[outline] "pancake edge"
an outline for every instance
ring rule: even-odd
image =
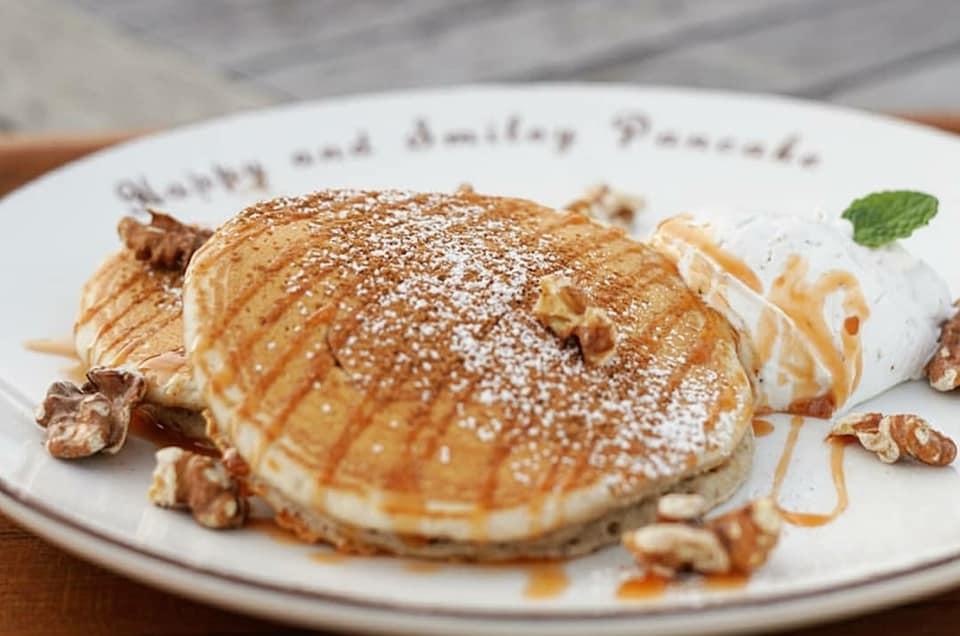
[[[652,523],[656,517],[656,504],[659,497],[669,493],[693,493],[703,495],[710,510],[728,500],[746,480],[750,472],[755,445],[752,431],[745,434],[729,460],[718,466],[665,487],[632,504],[613,509],[598,518],[561,527],[540,536],[522,540],[481,542],[418,537],[363,528],[338,521],[330,516],[317,513],[297,505],[277,490],[254,477],[249,478],[250,487],[275,511],[277,524],[291,531],[304,541],[329,544],[339,551],[354,554],[381,554],[439,560],[491,562],[517,560],[549,560],[579,557],[620,542],[621,533]]]

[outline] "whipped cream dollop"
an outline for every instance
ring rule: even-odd
[[[922,377],[924,366],[936,349],[941,323],[952,314],[949,286],[927,265],[896,243],[880,248],[867,248],[854,242],[852,225],[846,220],[742,213],[704,220],[688,215],[670,218],[660,224],[650,239],[651,244],[674,262],[688,286],[725,317],[740,334],[741,360],[753,376],[759,411],[789,412],[824,418],[845,410],[906,380]]]

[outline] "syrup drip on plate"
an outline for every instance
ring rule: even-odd
[[[158,449],[170,446],[176,446],[188,451],[212,457],[220,457],[219,451],[204,440],[191,437],[172,427],[166,426],[143,409],[134,409],[130,422],[130,434],[153,443]]]
[[[477,568],[518,570],[526,574],[527,579],[523,594],[527,599],[538,600],[554,598],[563,594],[570,585],[570,580],[561,561],[518,561],[490,564],[479,564]],[[271,517],[254,517],[249,519],[244,527],[250,530],[262,533],[278,543],[297,545],[307,544],[290,532],[276,524]],[[309,558],[314,562],[325,565],[338,565],[356,557],[331,550],[320,550],[309,553]],[[418,574],[433,574],[444,568],[445,564],[426,560],[408,560],[403,565],[403,569],[407,572]]]
[[[67,380],[79,385],[85,383],[87,367],[81,362],[75,350],[73,338],[61,338],[59,339],[37,339],[25,341],[23,345],[24,349],[36,353],[61,357],[73,360],[74,363],[59,370]]]
[[[616,596],[621,601],[636,601],[654,599],[664,596],[671,587],[681,587],[698,586],[712,590],[730,590],[739,589],[745,586],[749,580],[748,575],[736,574],[711,574],[700,576],[692,576],[678,581],[652,573],[648,573],[643,575],[629,578],[623,581],[617,589]]]
[[[670,583],[670,579],[653,574],[647,574],[642,576],[634,577],[624,580],[620,585],[617,591],[616,595],[618,599],[628,601],[658,598],[664,595]]]
[[[836,495],[836,503],[833,509],[828,513],[814,513],[800,512],[787,510],[778,505],[781,514],[786,522],[796,526],[809,527],[815,527],[825,525],[835,520],[845,511],[848,505],[848,496],[843,465],[844,450],[849,441],[845,440],[831,440],[831,473]],[[794,416],[791,420],[791,427],[781,456],[776,468],[771,496],[776,501],[778,497],[789,467],[799,434],[804,422],[804,418],[800,416]]]
[[[311,560],[324,565],[332,565],[341,563],[351,558],[347,555],[333,551],[325,550],[311,553],[310,556]]]
[[[59,356],[72,359],[79,359],[75,350],[75,346],[72,338],[64,338],[60,339],[36,339],[25,341],[22,346],[27,350],[36,353]]]
[[[570,580],[561,561],[519,561],[478,565],[479,568],[518,570],[525,573],[527,578],[523,593],[526,598],[533,600],[541,600],[559,597],[569,588]],[[276,524],[271,518],[256,517],[248,520],[246,528],[265,534],[278,543],[301,545],[306,544],[294,535]],[[331,550],[319,550],[309,554],[310,560],[323,565],[337,565],[357,557]],[[422,560],[409,560],[402,565],[406,572],[417,574],[433,574],[444,568],[444,563]]]
[[[66,379],[78,385],[83,385],[86,381],[87,366],[80,362],[61,368],[60,371]]]
[[[753,419],[752,424],[753,432],[756,437],[762,437],[768,435],[773,432],[774,428],[773,424],[766,420],[762,419]]]
[[[415,560],[404,563],[403,569],[407,572],[418,574],[431,574],[437,572],[442,569],[443,564],[429,561],[419,560]]]
[[[523,593],[526,598],[539,600],[553,598],[561,595],[570,586],[570,581],[561,562],[543,562],[527,566],[527,582]]]
[[[725,590],[738,589],[746,586],[749,579],[748,575],[731,573],[725,574],[711,574],[704,576],[702,581],[705,588],[718,590]]]
[[[243,528],[264,534],[277,543],[292,545],[307,545],[302,541],[289,531],[276,524],[272,517],[251,517],[247,521]]]

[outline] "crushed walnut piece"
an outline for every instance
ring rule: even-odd
[[[578,340],[584,360],[590,365],[603,365],[614,356],[616,345],[616,326],[604,310],[590,305],[588,297],[566,277],[557,275],[547,275],[540,280],[540,294],[534,308],[534,313],[538,321],[563,340],[572,336]]]
[[[656,523],[625,534],[622,539],[624,545],[638,561],[656,575],[672,578],[682,571],[692,571],[705,574],[730,572],[731,568],[730,558],[716,534],[705,528],[683,523]]]
[[[643,198],[614,190],[605,184],[597,184],[587,188],[582,196],[566,205],[565,209],[585,215],[605,223],[628,230],[632,229],[635,217],[646,205]]]
[[[616,330],[615,325],[604,310],[594,307],[589,307],[586,311],[581,322],[574,329],[574,336],[578,339],[583,357],[587,363],[596,366],[601,366],[610,360],[615,355],[616,341]]]
[[[126,247],[134,252],[136,258],[158,268],[185,271],[192,256],[212,235],[212,231],[195,225],[184,224],[169,215],[150,209],[151,220],[149,224],[144,224],[132,217],[123,217],[118,225],[118,232]]]
[[[234,479],[220,460],[188,451],[178,447],[165,447],[156,452],[156,465],[148,495],[151,502],[160,507],[189,509],[194,519],[203,526],[216,529],[235,528],[243,525],[249,512],[249,503],[244,495],[245,490],[240,480]]]
[[[584,293],[572,283],[569,278],[557,275],[549,275],[542,278],[540,282],[540,294],[534,308],[534,312],[539,321],[559,337],[564,339],[571,336],[578,325],[582,322],[588,306],[588,299]]]
[[[942,324],[939,348],[930,360],[925,369],[930,385],[938,391],[951,391],[960,386],[960,311]]]
[[[692,494],[670,493],[659,498],[657,502],[657,521],[694,521],[700,519],[706,511],[707,505],[705,498],[698,494]]]
[[[625,533],[622,539],[624,545],[640,563],[659,576],[672,577],[685,570],[705,574],[748,574],[765,563],[778,540],[782,524],[781,516],[770,498],[760,498],[739,509],[707,521],[692,518],[678,521],[656,523]]]
[[[250,472],[249,464],[241,457],[236,449],[232,447],[228,447],[223,451],[221,459],[222,462],[230,474],[236,477],[243,478],[249,476]]]
[[[956,444],[947,436],[935,430],[924,420],[916,415],[902,414],[885,416],[879,413],[852,413],[837,420],[829,433],[829,437],[854,436],[864,448],[875,453],[880,460],[886,463],[894,463],[904,457],[910,457],[922,463],[933,466],[944,466],[953,462],[957,454]]]
[[[782,525],[782,518],[773,500],[769,498],[760,498],[739,509],[720,516],[707,522],[706,527],[715,533],[725,548],[730,559],[731,571],[746,574],[751,572],[764,564],[778,541]]]
[[[123,445],[127,435],[132,411],[145,395],[146,385],[142,377],[137,373],[101,367],[90,370],[87,374],[87,382],[80,386],[64,381],[54,383],[48,390],[47,395],[35,413],[37,423],[46,429],[45,447],[52,456],[67,459],[87,457],[100,452],[115,454]]]

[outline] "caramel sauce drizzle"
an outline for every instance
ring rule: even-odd
[[[346,296],[361,283],[361,278],[356,276],[340,287],[337,295],[308,319],[308,324],[276,363],[261,379],[256,391],[251,392],[238,411],[242,414],[247,412],[253,399],[267,390],[279,378],[290,359],[299,352],[304,341],[313,335],[308,327],[321,324]],[[231,353],[232,364],[227,369],[236,369],[248,358],[254,344],[262,338],[267,326],[274,324],[294,303],[302,298],[319,277],[332,271],[328,268],[314,271],[301,283],[298,293],[287,294],[283,301],[274,305],[269,315],[261,321],[263,328],[252,333],[238,349]],[[366,413],[360,412],[360,418],[351,417],[350,425],[343,430],[327,457],[321,482],[327,485],[349,449],[350,444],[368,424],[373,411],[368,409]],[[266,431],[266,440],[271,441],[283,433],[290,415],[309,392],[314,382],[321,378],[321,373],[311,373],[295,392],[280,415]],[[275,261],[269,269],[275,275],[299,257],[290,253],[305,254],[312,246],[307,243],[285,254],[283,258]],[[269,277],[261,275],[253,285],[247,287],[240,295],[243,304],[252,299],[256,292],[268,282]],[[319,216],[309,212],[304,214],[291,214],[281,225]],[[218,330],[218,334],[229,325],[229,317],[240,313],[236,306]],[[262,444],[258,457],[250,459],[253,464],[258,464],[266,445]],[[368,395],[357,408],[362,410],[372,395]],[[347,322],[359,322],[355,317],[359,310],[347,318]],[[331,363],[320,369],[324,377],[331,367]],[[218,376],[214,381],[214,389],[225,380]],[[424,213],[435,213],[443,204],[439,204]],[[236,243],[230,247],[234,250],[240,243]],[[317,357],[330,358],[332,363],[332,355]],[[332,216],[325,215],[328,222]],[[201,359],[200,364],[207,367]]]
[[[752,422],[752,426],[755,437],[762,437],[771,434],[774,430],[773,424],[768,421],[763,419],[755,418]]]
[[[651,319],[638,339],[646,343],[651,342],[650,336],[669,318],[674,317],[679,323],[679,319],[692,305],[692,297],[686,295],[678,302],[674,302]],[[574,486],[578,477],[582,475],[592,453],[599,439],[597,431],[591,429],[588,433],[588,437],[583,441],[586,450],[578,455],[573,463],[569,468],[560,486],[561,490],[568,490]],[[687,365],[690,358],[689,355],[670,376],[669,389],[663,393],[668,398],[672,396],[679,383],[677,377]],[[648,350],[645,359],[650,360],[659,350],[663,339],[657,340],[657,346]],[[558,478],[554,477],[555,483]]]
[[[672,303],[662,311],[653,317],[645,327],[638,339],[648,345],[652,342],[652,335],[667,322],[669,318],[673,318],[676,323],[694,305],[693,296],[685,295],[677,302]],[[569,482],[576,479],[582,472],[589,460],[590,451],[580,454],[568,473],[568,479],[564,484],[564,488],[570,487]],[[661,338],[656,340],[656,346],[648,348],[645,353],[645,361],[649,362],[660,350],[660,344],[666,340]],[[596,434],[592,430],[590,437],[585,441],[585,445],[591,452],[597,441]],[[671,383],[671,392],[676,389],[676,384]],[[671,382],[676,375],[677,369],[671,375]]]
[[[862,371],[862,347],[859,335],[859,325],[869,317],[870,312],[856,277],[847,271],[833,270],[825,273],[814,283],[805,283],[805,278],[809,269],[806,259],[799,255],[793,254],[788,257],[784,272],[774,280],[769,293],[769,299],[787,315],[807,338],[833,379],[832,396],[834,406],[842,405],[858,386]],[[844,324],[849,327],[841,330],[841,351],[836,348],[832,332],[824,316],[825,301],[829,296],[841,289],[844,293],[842,308],[849,314]]]
[[[717,573],[715,574],[709,574],[702,577],[703,586],[709,589],[720,590],[724,590],[739,589],[745,587],[748,582],[750,577],[747,575],[736,573]]]
[[[455,420],[456,414],[455,406],[451,405],[436,427],[426,428],[416,425],[429,415],[428,407],[419,407],[410,417],[411,426],[405,442],[404,451],[407,465],[413,466],[434,454],[439,441]],[[490,508],[499,483],[499,467],[509,455],[510,445],[503,440],[513,431],[513,426],[509,424],[499,431],[493,442],[495,446],[494,453],[488,464],[488,477],[481,488],[475,510],[471,517],[473,537],[481,541],[486,535],[486,510]],[[555,486],[559,464],[554,464],[550,468],[546,477],[537,488],[537,493],[531,502],[531,522],[536,532],[540,524],[540,511],[547,492],[552,491]],[[416,509],[422,512],[425,508],[425,503],[417,491],[414,475],[407,471],[390,481],[395,488],[404,488],[416,494]],[[584,246],[580,256],[596,253],[609,243],[611,231],[599,236]],[[431,383],[430,390],[436,390],[440,382],[453,371],[464,368],[461,361],[453,361],[444,366],[437,382]],[[565,217],[548,227],[555,229],[584,222],[581,218]],[[481,339],[486,337],[501,319],[497,316],[490,319],[479,330]],[[469,394],[480,379],[476,377],[469,379],[465,393]],[[411,503],[408,497],[403,497],[405,506],[409,511]],[[423,450],[416,454],[411,451],[418,445]],[[514,304],[521,304],[524,300],[518,300]],[[614,231],[618,237],[622,232]]]
[[[565,491],[573,487],[573,481],[580,476],[597,441],[596,436],[592,430],[585,442],[586,451],[578,456],[573,465],[566,467],[559,462],[552,465],[540,486],[532,505],[537,510],[541,509],[549,493],[556,490]],[[650,337],[667,319],[681,314],[689,308],[689,298],[685,298],[682,302],[669,305],[651,319],[637,339],[649,344]],[[651,267],[649,273],[645,271],[638,283],[640,285],[656,285],[663,280],[663,272]],[[581,266],[588,270],[592,261],[585,261],[585,256],[605,247],[606,241],[599,241],[596,246],[597,250],[586,250],[579,254],[567,253],[567,257],[573,260],[582,259]],[[631,254],[639,246],[628,244],[621,254]],[[646,359],[650,359],[660,350],[659,346],[654,350],[648,351]],[[623,232],[616,228],[611,228],[611,233],[619,236]],[[603,256],[609,259],[609,254]]]
[[[643,600],[662,597],[666,592],[671,583],[670,579],[650,573],[645,575],[629,578],[621,582],[616,592],[616,596],[619,600],[630,601]]]
[[[156,354],[146,358],[139,363],[138,368],[141,371],[150,371],[165,376],[171,376],[184,369],[187,363],[185,354],[183,349],[177,349]]]
[[[156,334],[180,317],[179,309],[158,303],[147,309],[146,314],[120,329],[116,329],[132,311],[144,308],[152,295],[165,294],[166,285],[175,286],[179,284],[180,275],[169,272],[156,272],[141,264],[126,262],[123,256],[117,255],[97,272],[85,287],[98,286],[102,288],[102,298],[96,303],[85,309],[76,322],[75,328],[86,324],[108,309],[110,314],[98,328],[94,338],[94,344],[99,352],[98,360],[114,365],[122,364]],[[132,271],[126,276],[122,273],[132,267]],[[121,350],[111,355],[119,345]],[[168,317],[160,318],[163,313],[168,313]]]
[[[321,482],[328,483],[333,477],[337,467],[349,450],[349,446],[356,438],[360,431],[359,426],[364,425],[373,413],[375,409],[372,406],[350,416],[351,426],[345,428],[340,435],[341,440],[337,441],[325,459],[325,469],[321,477]],[[323,373],[310,373],[309,382],[305,381],[300,390],[295,391],[292,399],[288,400],[288,406],[280,417],[276,419],[269,428],[269,435],[265,435],[266,439],[274,438],[279,435],[285,430],[288,417],[318,377],[327,373],[330,367],[325,364],[326,368],[317,369]],[[687,352],[688,356],[670,378],[670,389],[662,399],[670,399],[682,380],[684,369],[688,368],[692,361],[708,357],[712,354],[713,342],[702,343]],[[237,354],[237,359],[232,361],[231,367],[236,368],[241,366],[240,362],[248,357],[253,344],[257,342],[262,337],[265,330],[253,334],[240,346],[236,347],[230,354]],[[232,306],[223,325],[218,325],[218,329],[225,329],[229,322],[230,317],[239,313],[236,303],[236,299],[244,299],[243,303],[255,296],[256,290],[249,285],[242,289],[239,296],[234,296],[230,305]],[[653,324],[647,326],[648,330],[657,327],[659,322],[686,311],[693,301],[693,297],[684,299],[682,307],[673,307],[662,313]],[[257,385],[258,390],[250,393],[260,393],[270,388],[274,381],[268,377],[275,373],[279,376],[286,365],[285,361],[274,366]],[[280,308],[274,305],[269,315],[264,317],[262,322],[266,326],[279,319],[288,307]],[[301,289],[309,289],[322,272],[312,271],[305,279],[300,281]],[[280,261],[275,261],[270,268],[274,274],[281,272],[291,259],[284,258]],[[252,286],[258,287],[264,283],[268,277],[262,275],[262,269]],[[346,281],[342,281],[338,292],[342,291],[341,296],[348,294],[350,288]],[[203,266],[210,267],[214,261],[227,258],[227,254],[219,254],[216,258],[212,258]],[[494,478],[488,487],[488,492],[495,492],[497,484]],[[222,384],[223,378],[218,376],[214,382],[214,390],[218,389],[218,384]],[[553,484],[554,480],[552,476],[544,485],[548,490]],[[307,214],[302,216],[298,215],[298,220],[311,216],[315,217],[320,216],[315,214]],[[610,239],[606,236],[596,242],[601,245]],[[290,349],[296,354],[300,345],[296,343]],[[428,449],[436,444],[428,443],[419,447]],[[611,231],[611,235],[620,236],[621,231]],[[206,368],[206,362],[199,359],[198,364]],[[345,319],[349,322],[354,319],[355,314]],[[296,298],[284,305],[292,306]],[[576,471],[571,470],[570,474],[576,477]],[[499,435],[503,436],[506,431],[501,430]],[[285,217],[284,221],[296,222]],[[497,471],[491,470],[491,474],[495,476]],[[242,408],[248,408],[250,404],[245,404]],[[630,246],[631,250],[636,251],[636,247]],[[496,443],[501,446],[499,438]],[[342,337],[342,332],[336,335]],[[585,459],[587,453],[582,453]],[[507,456],[504,454],[500,461]],[[231,249],[224,249],[228,253]],[[331,343],[330,348],[335,349]],[[335,302],[330,302],[333,307]],[[413,438],[411,443],[417,440]]]
[[[815,527],[825,525],[835,520],[845,511],[848,505],[848,496],[843,465],[844,450],[847,444],[847,440],[831,440],[831,474],[836,494],[836,503],[833,509],[828,513],[811,513],[791,511],[785,509],[778,504],[778,508],[785,521],[792,525],[806,527]],[[805,420],[802,416],[793,416],[791,420],[791,427],[781,456],[775,471],[774,480],[770,496],[777,502],[780,491],[787,473],[800,432]]]
[[[292,341],[291,346],[286,349],[271,368],[265,372],[239,409],[240,416],[248,416],[257,398],[269,390],[279,378],[294,356],[303,354],[304,349],[303,345],[316,335],[311,331],[322,325],[336,310],[335,301],[323,306],[310,315],[305,322],[304,327]],[[266,430],[266,439],[272,440],[279,436],[285,428],[290,414],[294,411],[309,392],[314,381],[324,377],[334,366],[333,359],[329,352],[321,350],[314,360],[311,370],[296,387],[292,396],[287,399],[282,410]]]
[[[134,408],[130,422],[129,433],[153,444],[158,448],[176,446],[192,452],[212,457],[219,457],[221,452],[204,440],[190,437],[176,429],[167,427],[142,410]]]
[[[87,368],[80,358],[75,349],[75,345],[72,338],[65,338],[61,339],[37,339],[25,341],[23,345],[24,349],[36,353],[67,358],[75,362],[60,369],[66,379],[78,385],[83,385],[86,381]]]
[[[541,600],[555,598],[563,594],[570,587],[570,579],[564,568],[563,561],[520,561],[488,564],[479,564],[473,567],[497,570],[519,568],[527,577],[523,593],[526,598],[533,600]],[[247,521],[245,528],[262,533],[278,543],[293,545],[309,545],[293,534],[276,524],[272,518],[254,517]],[[403,570],[409,573],[423,575],[436,573],[444,569],[446,564],[440,562],[425,560],[408,560],[403,563]],[[323,565],[338,565],[358,557],[333,550],[319,550],[309,554],[310,560]]]
[[[308,543],[300,540],[295,534],[277,524],[272,517],[249,517],[243,528],[266,535],[274,541],[278,543],[290,545],[308,545]]]
[[[122,319],[133,309],[141,305],[149,298],[156,293],[162,291],[162,286],[155,283],[153,286],[144,288],[120,308],[114,310],[115,312],[100,325],[95,336],[94,341],[95,342],[105,335],[111,332]],[[121,292],[113,292],[108,296],[108,300],[115,301]],[[141,274],[140,278],[149,278]],[[84,321],[78,321],[79,325]]]
[[[558,562],[544,562],[531,565],[527,567],[527,575],[528,579],[524,591],[524,596],[529,599],[540,600],[554,598],[563,594],[570,585],[570,580],[562,564]]]
[[[490,509],[499,485],[500,467],[510,454],[511,448],[509,438],[515,427],[515,422],[509,422],[498,432],[494,442],[495,450],[488,464],[487,477],[481,490],[477,510],[482,513],[475,518],[474,531],[479,533],[478,539],[483,539],[483,533],[479,525],[483,521],[482,511]],[[548,493],[559,488],[562,492],[569,487],[569,480],[565,480],[561,486],[558,482],[560,468],[559,463],[552,465],[544,479],[537,487],[537,491],[530,503],[532,531],[539,532],[541,525],[541,513],[543,504]],[[623,233],[620,229],[612,228],[594,237],[590,242],[583,245],[579,255],[580,259],[589,263],[591,258],[599,259],[601,250]],[[585,445],[586,450],[577,457],[575,468],[568,473],[572,477],[580,474],[580,469],[586,463],[595,443],[595,436],[591,436]],[[558,229],[570,225],[582,224],[582,218],[568,216],[554,227]],[[528,239],[532,248],[533,238]]]
[[[292,357],[303,351],[302,345],[314,335],[311,328],[321,325],[336,311],[340,301],[347,296],[362,280],[355,276],[321,307],[308,317],[304,327],[270,370],[263,375],[255,391],[250,393],[240,408],[240,414],[248,414],[253,399],[269,389],[282,374]],[[325,378],[334,365],[333,351],[338,348],[328,341],[329,351],[319,351],[309,372],[287,400],[285,406],[265,432],[266,440],[271,441],[280,436],[286,428],[289,417],[311,390],[315,382]],[[330,269],[321,269],[313,272],[301,285],[301,293],[290,294],[291,302],[275,305],[269,316],[264,319],[264,327],[274,324],[296,300],[301,299],[320,276],[329,273]],[[349,445],[341,449],[338,448],[339,439],[329,454],[322,483],[326,484],[349,449]],[[248,354],[255,343],[262,339],[264,331],[253,333],[241,349]],[[372,394],[360,400],[357,409],[362,413]],[[347,320],[357,323],[356,310]],[[346,438],[347,432],[346,428],[340,435],[341,439]],[[259,457],[251,459],[255,465],[259,463]],[[349,443],[356,439],[354,434],[348,438]],[[368,416],[364,416],[364,429],[367,423]],[[351,421],[351,425],[355,424],[355,416]],[[260,448],[265,451],[265,444]]]
[[[715,590],[734,590],[744,588],[749,581],[749,576],[735,573],[729,574],[712,574],[692,576],[686,579],[675,580],[652,573],[646,573],[642,575],[629,578],[621,582],[615,595],[619,600],[628,602],[655,599],[662,597],[672,588],[682,588],[699,585],[706,589]]]
[[[38,339],[28,340],[23,343],[24,349],[36,353],[63,357],[75,360],[79,359],[74,342],[72,338],[64,338],[62,339]]]
[[[688,214],[667,219],[658,226],[657,231],[685,242],[694,246],[713,260],[725,271],[751,289],[756,292],[762,294],[762,286],[760,280],[754,272],[745,262],[735,255],[719,247],[709,235],[703,229],[693,225]]]
[[[862,348],[859,335],[862,323],[869,317],[870,312],[857,280],[851,273],[839,270],[827,271],[811,284],[805,281],[809,268],[806,259],[797,253],[788,257],[783,273],[772,282],[767,298],[786,315],[808,342],[803,342],[772,308],[765,308],[753,337],[754,373],[758,372],[772,357],[778,336],[780,340],[779,363],[788,371],[795,386],[793,399],[787,411],[819,417],[829,417],[837,406],[843,405],[858,386],[862,372]],[[658,232],[695,247],[699,252],[715,262],[718,267],[757,293],[763,295],[762,283],[746,263],[718,246],[705,230],[692,224],[688,215],[664,220],[658,228]],[[723,299],[712,284],[714,277],[708,262],[701,262],[695,258],[691,265],[692,280],[710,302],[721,303]],[[825,302],[830,295],[843,291],[842,307],[847,314],[839,334],[839,347],[824,316]],[[817,359],[821,362],[830,374],[832,383],[828,394],[823,395],[816,379]],[[763,387],[757,387],[762,396],[765,392]]]
[[[321,481],[328,484],[351,444],[369,423],[373,410],[367,409],[351,419],[351,425],[344,430],[334,446]],[[492,498],[497,489],[498,467],[508,457],[510,446],[501,442],[502,438],[510,433],[510,425],[503,427],[494,442],[496,449],[490,465],[488,482],[482,487],[478,502],[478,512],[491,507]],[[391,479],[393,489],[409,491],[409,496],[396,495],[387,502],[388,507],[399,508],[409,513],[425,511],[425,503],[417,490],[415,475],[406,470],[401,479]],[[424,441],[419,446],[424,449],[420,456],[430,455],[440,431],[424,430],[420,427],[411,426],[411,432],[406,441],[404,453],[412,457],[412,451],[419,441]],[[345,320],[349,327],[338,332],[338,341],[345,341],[358,322],[355,317],[361,311],[357,310]],[[592,245],[585,246],[582,253],[595,251],[609,244],[610,236],[603,235],[595,238]],[[483,532],[483,514],[473,515],[475,522],[475,531],[481,539]],[[452,424],[454,413],[452,408],[440,422],[440,430]],[[428,413],[421,406],[410,418],[413,423]],[[489,332],[498,321],[494,317],[481,330],[481,334]],[[435,391],[445,375],[440,373],[437,380],[430,385],[430,390]],[[456,366],[462,366],[462,362],[445,365],[445,371],[449,372]],[[368,402],[374,395],[369,395],[362,403]],[[408,466],[417,466],[416,461],[411,461]],[[371,302],[364,306],[364,310],[375,303]],[[619,235],[620,231],[613,231],[612,234]],[[332,348],[337,349],[336,344],[331,343]],[[376,387],[376,381],[371,386]]]
[[[236,373],[249,359],[254,346],[263,338],[267,328],[279,321],[288,310],[304,297],[308,285],[312,284],[319,276],[329,272],[329,270],[311,272],[310,278],[306,280],[298,293],[285,294],[282,299],[274,303],[268,313],[261,320],[262,329],[253,331],[239,343],[238,347],[229,353],[231,363],[213,378],[213,384],[218,391],[231,380]],[[239,412],[241,416],[249,413],[250,399],[256,399],[278,379],[288,362],[296,355],[302,353],[302,343],[314,336],[309,327],[320,325],[335,307],[332,303],[314,311],[303,328],[292,341],[290,346],[282,353],[273,367],[260,378],[256,384],[256,388],[240,408]],[[261,276],[253,286],[259,288],[267,284],[266,276]],[[247,303],[242,303],[236,310],[235,315],[239,315],[241,309]],[[239,295],[246,297],[246,290]],[[224,328],[231,322],[225,321]]]
[[[318,551],[310,554],[310,557],[314,562],[326,565],[340,564],[351,558],[347,555],[333,551]]]
[[[303,257],[313,247],[308,243],[293,246],[277,255],[262,270],[253,284],[247,286],[227,304],[223,319],[212,331],[212,339],[219,338],[250,300],[277,274],[295,261]],[[246,228],[247,232],[234,240],[230,247],[222,249],[219,258],[211,258],[207,262],[194,266],[200,271],[207,271],[223,258],[229,258],[230,252],[235,251],[244,244],[278,228],[297,223],[306,220],[322,224],[321,228],[333,228],[345,223],[346,221],[339,222],[330,214],[321,215],[315,211],[289,211],[283,220],[258,226],[247,218],[247,225],[253,225],[254,229]],[[363,199],[359,196],[347,201],[345,205]],[[294,300],[300,299],[303,295],[297,295]],[[306,283],[303,288],[307,288]]]
[[[433,574],[443,569],[443,564],[435,562],[422,560],[415,560],[404,562],[403,569],[407,572],[418,574]]]
[[[112,334],[111,340],[107,341],[103,348],[104,354],[109,352],[122,343],[125,343],[131,335],[139,332],[143,327],[156,319],[164,310],[155,306],[152,311],[149,311],[137,321],[116,333]],[[145,303],[136,303],[128,305],[114,317],[114,320],[118,320],[131,311],[143,306]],[[162,287],[158,285],[150,289],[146,290],[147,296],[162,291]],[[175,317],[179,317],[180,311],[172,312]],[[101,335],[106,335],[109,330],[104,330]],[[129,342],[123,345],[125,349]]]
[[[212,329],[211,340],[219,338],[254,296],[278,274],[294,262],[307,254],[313,246],[309,243],[296,245],[276,255],[259,273],[256,279],[228,302],[223,319]],[[303,298],[307,290],[319,276],[329,273],[329,269],[312,272],[308,280],[304,281],[299,292],[286,295],[285,301],[275,304],[268,315],[263,318],[264,329],[253,333],[240,349],[240,353],[233,351],[229,352],[230,364],[212,379],[213,388],[218,392],[222,392],[224,386],[231,381],[236,371],[247,358],[252,346],[261,339],[266,327],[277,322],[293,304]],[[289,212],[283,220],[249,231],[240,237],[228,248],[222,249],[219,258],[213,258],[208,262],[197,266],[198,270],[205,271],[211,268],[220,259],[229,258],[229,254],[244,244],[278,227],[282,227],[309,219],[323,224],[317,229],[334,227],[339,225],[331,215],[321,215],[309,212]],[[209,376],[209,367],[202,361],[198,361]]]
[[[334,218],[330,215],[321,216],[314,210],[296,210],[288,209],[283,220],[273,222],[269,224],[259,224],[255,221],[248,218],[243,220],[243,226],[234,229],[239,233],[245,230],[246,232],[236,238],[233,245],[238,247],[278,228],[308,219],[315,219],[319,221],[333,222]],[[211,269],[217,263],[217,259],[212,259],[205,263],[192,266],[202,273]],[[360,196],[348,200],[346,204],[360,200]],[[217,327],[218,332],[223,330],[224,325]],[[221,252],[228,253],[232,250],[221,250]]]
[[[88,308],[77,320],[77,325],[82,325],[87,323],[104,309],[116,300],[116,298],[122,295],[129,289],[140,281],[145,275],[143,271],[135,271],[128,277],[115,289],[111,289],[111,294],[106,296],[97,303]],[[99,281],[101,277],[97,276],[93,281]]]
[[[376,377],[372,378],[366,395],[332,446],[321,477],[321,483],[328,484],[332,482],[337,470],[354,442],[371,424],[375,413],[376,397],[379,391],[379,385],[383,375],[391,371],[384,366]],[[417,479],[414,472],[418,462],[410,459],[415,459],[413,449],[421,433],[421,427],[411,426],[405,441],[403,452],[406,468],[401,475],[394,475],[390,481],[390,488],[395,491],[387,499],[386,507],[401,508],[407,512],[421,514],[426,511],[426,503],[417,486]],[[354,310],[346,319],[335,341],[329,342],[331,351],[337,351],[360,324],[359,315],[371,307],[378,306],[375,299]],[[454,361],[443,366],[445,372],[429,383],[428,390],[435,393],[445,374],[463,363]],[[428,406],[418,406],[409,419],[415,423],[427,413]],[[492,318],[480,331],[487,335],[498,320]],[[441,424],[447,427],[452,421],[454,412],[452,408]],[[354,281],[340,296],[345,297],[355,288],[358,281]],[[389,400],[399,388],[395,387],[380,399]],[[425,214],[435,213],[441,206],[429,207]]]
[[[74,364],[61,368],[59,372],[63,373],[66,379],[78,385],[83,385],[86,381],[86,377],[87,369],[86,365],[79,361]]]
[[[174,312],[161,320],[155,321],[163,312],[163,310],[159,310],[141,321],[136,328],[141,331],[138,336],[129,340],[115,355],[116,364],[121,364],[127,361],[132,354],[134,352],[169,325],[180,319],[181,315],[179,311]],[[104,353],[110,350],[124,338],[128,337],[132,331],[121,338],[121,339],[112,344]],[[142,326],[153,323],[148,330],[142,330]]]

